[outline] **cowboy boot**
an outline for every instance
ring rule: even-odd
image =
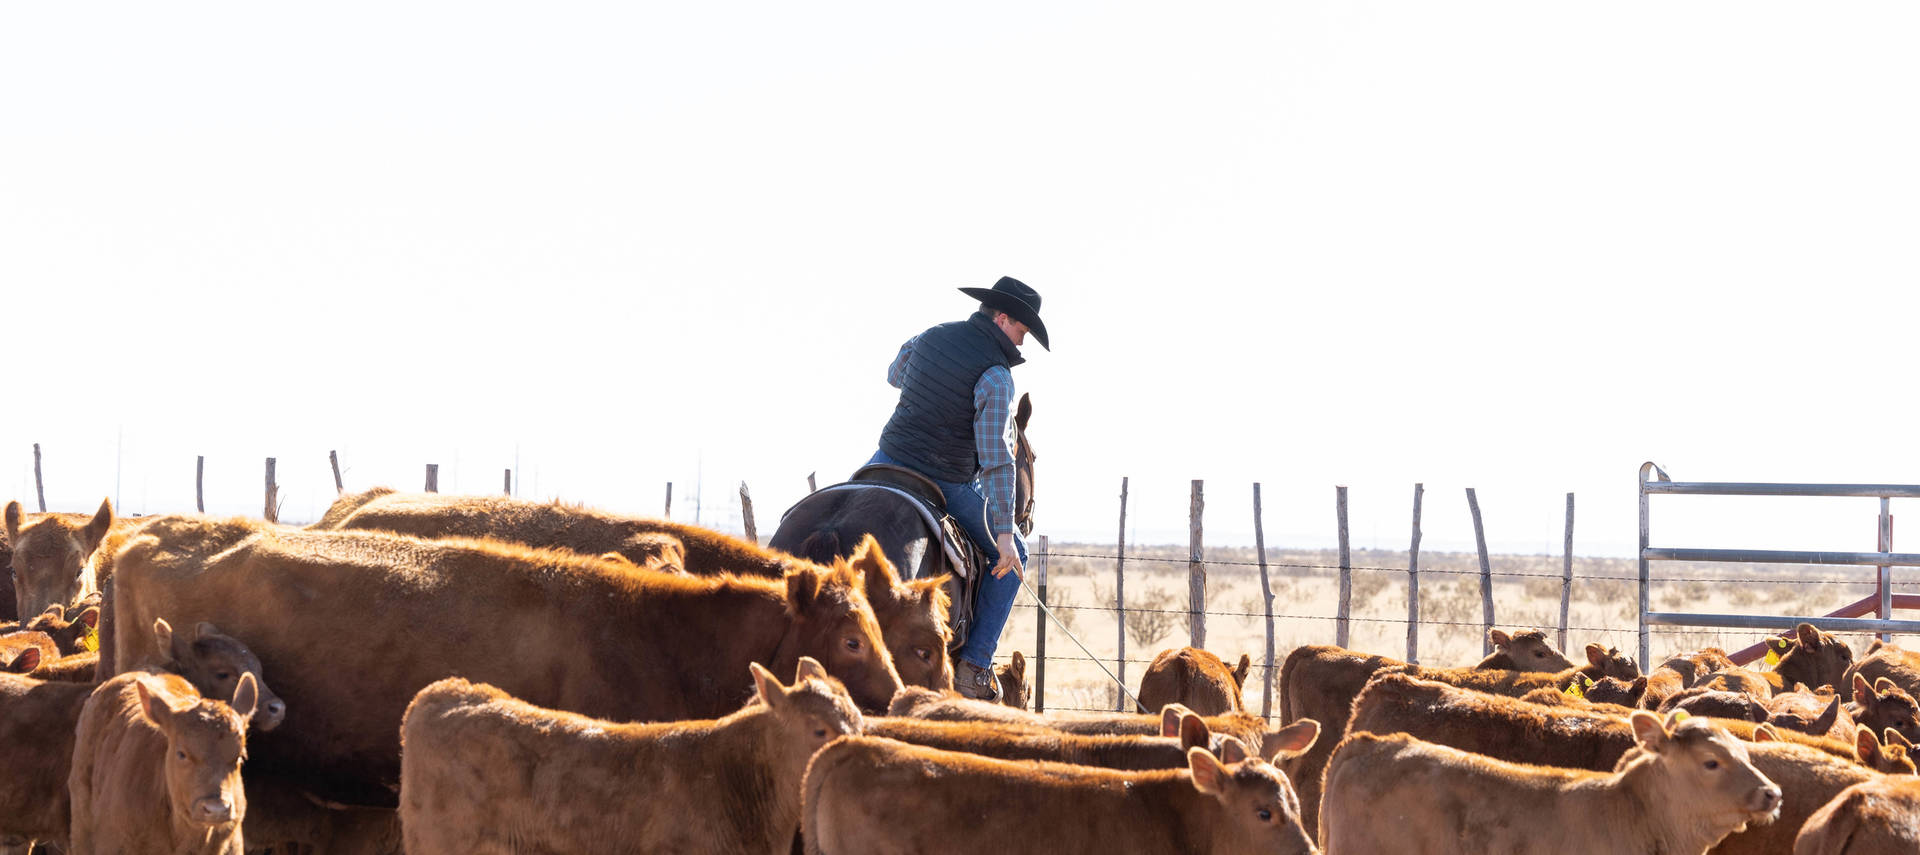
[[[990,668],[982,668],[956,656],[954,660],[954,689],[963,696],[972,699],[993,702],[997,702],[999,698],[995,677]]]

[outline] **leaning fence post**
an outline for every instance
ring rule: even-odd
[[[1116,671],[1118,681],[1123,688],[1126,684],[1126,642],[1124,570],[1128,487],[1128,478],[1123,475],[1120,497],[1120,508],[1115,571],[1115,597],[1117,638]],[[1116,711],[1127,711],[1127,693],[1123,690],[1116,693]]]
[[[1414,490],[1412,531],[1409,558],[1407,659],[1409,663],[1418,664],[1419,599],[1418,562],[1421,537],[1421,514],[1424,487],[1422,483],[1415,483]]]
[[[204,455],[199,455],[197,459],[196,468],[196,506],[197,512],[204,513]]]
[[[1204,505],[1202,479],[1193,479],[1191,487],[1190,520],[1189,592],[1190,646],[1205,649],[1205,590],[1206,572],[1203,556],[1203,537],[1202,520]]]
[[[44,494],[44,486],[42,474],[42,458],[41,447],[39,443],[33,443],[34,459],[34,469],[36,492],[38,503],[38,511],[44,514],[47,510]]]
[[[434,493],[438,492],[438,464],[430,463],[425,465],[425,492]]]
[[[753,508],[747,483],[743,480],[740,485],[740,495],[744,535],[745,539],[757,545],[758,541],[753,512]]]
[[[1493,630],[1495,618],[1489,557],[1485,539],[1481,513],[1474,488],[1468,487],[1466,494],[1473,523],[1481,572],[1481,589],[1483,605],[1483,654],[1490,654],[1493,649],[1489,631]]]
[[[810,472],[807,477],[807,481],[810,494],[818,491],[817,490],[816,477],[817,472]]]
[[[344,488],[342,475],[337,455],[337,450],[329,450],[329,456],[332,472],[336,485],[336,489],[337,495],[344,495]]]
[[[268,522],[278,522],[277,512],[278,508],[277,494],[278,490],[275,475],[277,462],[275,458],[268,457],[265,461],[265,506],[263,516]]]
[[[1563,573],[1563,586],[1561,594],[1558,634],[1558,645],[1560,650],[1564,651],[1568,649],[1567,635],[1569,627],[1570,602],[1573,579],[1573,537],[1575,514],[1575,502],[1574,493],[1570,492],[1566,494],[1566,514]]]
[[[1336,645],[1344,648],[1349,646],[1351,599],[1352,594],[1347,486],[1336,486],[1336,510],[1337,514],[1339,578],[1336,626]]]
[[[1046,610],[1048,578],[1047,567],[1049,547],[1049,537],[1042,534],[1037,559],[1037,573],[1038,579],[1037,592],[1041,606],[1036,609],[1037,623],[1035,649],[1035,671],[1034,694],[1035,712],[1044,712],[1044,696],[1046,665],[1046,633],[1047,617]]]
[[[1271,703],[1274,683],[1273,670],[1275,651],[1275,628],[1273,612],[1273,596],[1264,544],[1261,484],[1256,481],[1253,485],[1253,504],[1256,547],[1265,612],[1265,639],[1264,678],[1261,714],[1263,718],[1271,718]]]

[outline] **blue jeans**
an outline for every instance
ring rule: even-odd
[[[975,605],[975,623],[966,642],[956,656],[984,669],[990,669],[999,638],[1003,631],[1015,598],[1020,588],[1020,581],[1012,572],[998,579],[989,573],[981,581]],[[990,566],[999,562],[999,549],[986,524],[986,501],[976,481],[969,483],[951,483],[929,478],[942,490],[947,512],[957,520],[987,558]],[[877,451],[868,462],[906,466],[881,451]],[[1024,568],[1027,558],[1024,541],[1016,536],[1014,540]]]

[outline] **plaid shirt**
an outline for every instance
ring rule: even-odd
[[[1013,507],[1016,483],[1015,461],[1016,429],[1012,419],[1015,389],[1010,370],[996,365],[987,369],[975,384],[973,394],[975,415],[973,425],[976,454],[980,468],[977,477],[987,502],[986,515],[987,526],[993,535],[1012,533],[1019,538],[1013,522]],[[888,371],[888,383],[897,389],[902,385],[906,365],[919,336],[904,343]]]

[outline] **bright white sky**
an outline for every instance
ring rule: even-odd
[[[656,513],[669,480],[686,517],[704,477],[702,521],[737,527],[736,484],[751,483],[763,533],[814,472],[835,481],[867,457],[894,400],[883,371],[902,339],[972,309],[953,289],[1017,275],[1041,291],[1054,342],[1014,375],[1036,401],[1040,531],[1062,540],[1111,540],[1121,476],[1132,477],[1132,541],[1185,542],[1189,478],[1207,479],[1209,542],[1251,542],[1250,482],[1263,481],[1270,546],[1331,546],[1334,484],[1350,484],[1356,547],[1405,548],[1412,484],[1426,483],[1426,549],[1472,548],[1463,487],[1477,487],[1495,550],[1559,553],[1565,492],[1579,494],[1578,552],[1627,555],[1635,542],[1635,467],[1653,458],[1679,479],[1920,482],[1912,441],[1920,197],[1920,9],[1909,3],[1631,2],[1604,4],[1361,2],[888,4],[884,3],[8,4],[0,12],[0,275],[10,395],[0,426],[0,484],[32,506],[32,442],[44,445],[50,506],[80,511],[115,493],[130,513],[192,509],[194,456],[207,455],[209,511],[259,514],[263,458],[278,457],[287,520],[312,520],[333,496],[326,452],[340,450],[349,486],[421,486],[423,463],[441,463],[443,491],[494,491],[518,460],[523,493]],[[1656,500],[1656,540],[1666,545],[1871,549],[1874,501]]]

